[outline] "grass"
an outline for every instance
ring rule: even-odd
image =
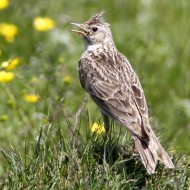
[[[0,23],[12,23],[19,29],[14,41],[10,42],[0,33],[0,70],[7,70],[2,67],[2,63],[18,56],[22,62],[12,71],[15,76],[12,81],[5,83],[0,82],[0,126],[1,130],[0,137],[0,147],[2,153],[0,157],[0,184],[2,189],[118,189],[188,189],[189,166],[190,134],[189,130],[190,122],[190,98],[189,76],[190,44],[189,36],[190,26],[189,22],[190,14],[189,10],[190,6],[189,1],[174,1],[128,0],[124,3],[123,1],[79,1],[75,2],[58,0],[55,2],[50,0],[26,1],[19,0],[10,2],[10,4],[6,9],[0,10]],[[126,131],[114,124],[108,140],[104,142],[103,138],[94,136],[88,130],[94,121],[101,121],[99,111],[90,99],[81,113],[79,123],[75,126],[76,113],[86,95],[79,84],[76,68],[78,60],[84,49],[81,39],[67,31],[71,29],[70,22],[82,22],[100,10],[106,10],[105,20],[110,23],[115,43],[118,49],[127,56],[140,79],[145,92],[150,114],[151,126],[161,138],[163,144],[173,156],[173,160],[177,166],[175,170],[166,170],[159,164],[156,175],[147,176],[137,156],[125,153],[131,146],[130,137],[124,138]],[[56,25],[52,30],[44,32],[37,31],[33,26],[33,21],[40,16],[46,16],[55,21]],[[27,102],[23,97],[27,94],[32,94],[41,97],[35,103]],[[72,140],[74,136],[76,143],[74,147]]]
[[[129,134],[122,135],[121,129],[117,136],[115,134],[115,126],[113,125],[107,139],[90,133],[89,128],[85,129],[87,130],[86,137],[81,136],[80,131],[70,132],[69,139],[65,139],[65,135],[61,128],[53,122],[48,124],[40,129],[39,135],[31,149],[31,155],[29,158],[27,153],[21,156],[13,146],[8,153],[1,149],[8,173],[7,177],[2,180],[0,188],[5,189],[127,189],[131,190],[138,189],[188,189],[188,184],[190,177],[190,166],[188,163],[187,157],[181,156],[173,155],[173,160],[176,166],[175,170],[164,169],[162,165],[159,164],[155,174],[151,176],[147,175],[138,155],[133,155],[129,149],[132,146]],[[70,123],[67,119],[68,127]],[[25,148],[29,148],[27,144]]]

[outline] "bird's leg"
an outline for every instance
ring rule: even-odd
[[[133,146],[132,153],[134,154],[138,154],[138,152],[137,148],[135,144],[135,141],[133,141]]]
[[[101,113],[103,117],[104,125],[104,127],[106,131],[106,137],[108,133],[109,131],[110,126],[109,123],[109,118],[106,114],[102,113]]]

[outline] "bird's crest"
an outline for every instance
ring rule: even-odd
[[[88,25],[97,24],[97,23],[101,23],[104,21],[102,19],[105,12],[103,11],[102,11],[98,13],[86,22]]]

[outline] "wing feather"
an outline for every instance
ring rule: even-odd
[[[106,60],[99,55],[100,59],[96,62],[100,65],[94,65],[96,64],[90,60],[86,59],[80,60],[79,65],[79,73],[81,84],[104,113],[113,118],[126,127],[134,134],[140,137],[144,138],[146,129],[141,126],[143,121],[142,117],[147,117],[147,111],[146,102],[143,91],[137,76],[130,66],[127,60],[123,60],[119,62],[118,60],[113,61],[109,60],[109,65],[106,65],[107,70],[105,71],[101,68],[103,64],[108,64],[101,60]],[[119,70],[120,67],[124,70]],[[113,67],[112,64],[116,64]],[[96,66],[96,70],[93,68]]]

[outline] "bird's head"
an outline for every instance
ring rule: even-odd
[[[105,12],[100,12],[98,13],[90,19],[82,24],[74,23],[70,23],[73,25],[77,26],[82,30],[69,30],[76,33],[80,35],[82,38],[84,42],[86,49],[89,47],[87,46],[99,44],[100,45],[107,43],[113,43],[111,31],[108,23],[103,22],[102,18],[104,13]]]

